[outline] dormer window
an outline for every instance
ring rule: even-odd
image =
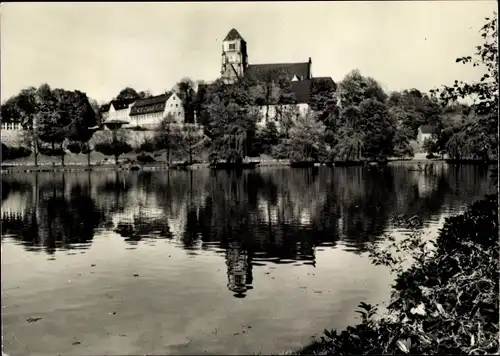
[[[235,45],[236,47],[235,43],[230,43],[229,46],[229,50],[235,50]]]

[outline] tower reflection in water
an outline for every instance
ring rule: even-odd
[[[252,284],[253,280],[252,269],[252,253],[244,250],[239,242],[234,241],[229,243],[228,247],[226,249],[226,259],[228,279],[228,289],[233,292],[235,297],[240,298],[246,297],[247,291],[253,289]]]

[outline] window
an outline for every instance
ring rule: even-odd
[[[178,107],[178,104],[176,104],[176,107]]]
[[[181,112],[178,112],[178,116],[181,116]]]
[[[235,43],[230,43],[229,46],[229,50],[235,50]]]

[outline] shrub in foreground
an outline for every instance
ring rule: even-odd
[[[484,200],[474,203],[465,213],[448,219],[433,244],[435,249],[427,250],[424,242],[415,237],[406,247],[413,252],[413,265],[405,271],[400,269],[396,279],[388,312],[381,317],[376,318],[376,308],[368,304],[361,303],[359,312],[364,317],[360,324],[348,328],[341,332],[325,330],[325,336],[299,352],[301,354],[336,354],[340,355],[361,354],[497,354],[499,350],[499,258],[498,219],[498,201],[496,196],[488,196]],[[377,264],[390,264],[394,261],[391,256],[387,255],[377,260]]]

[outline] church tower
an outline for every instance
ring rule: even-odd
[[[225,83],[233,83],[237,80],[242,78],[244,75],[248,65],[247,46],[246,42],[241,36],[236,29],[233,28],[228,34],[223,41],[222,50],[221,73],[222,78]]]

